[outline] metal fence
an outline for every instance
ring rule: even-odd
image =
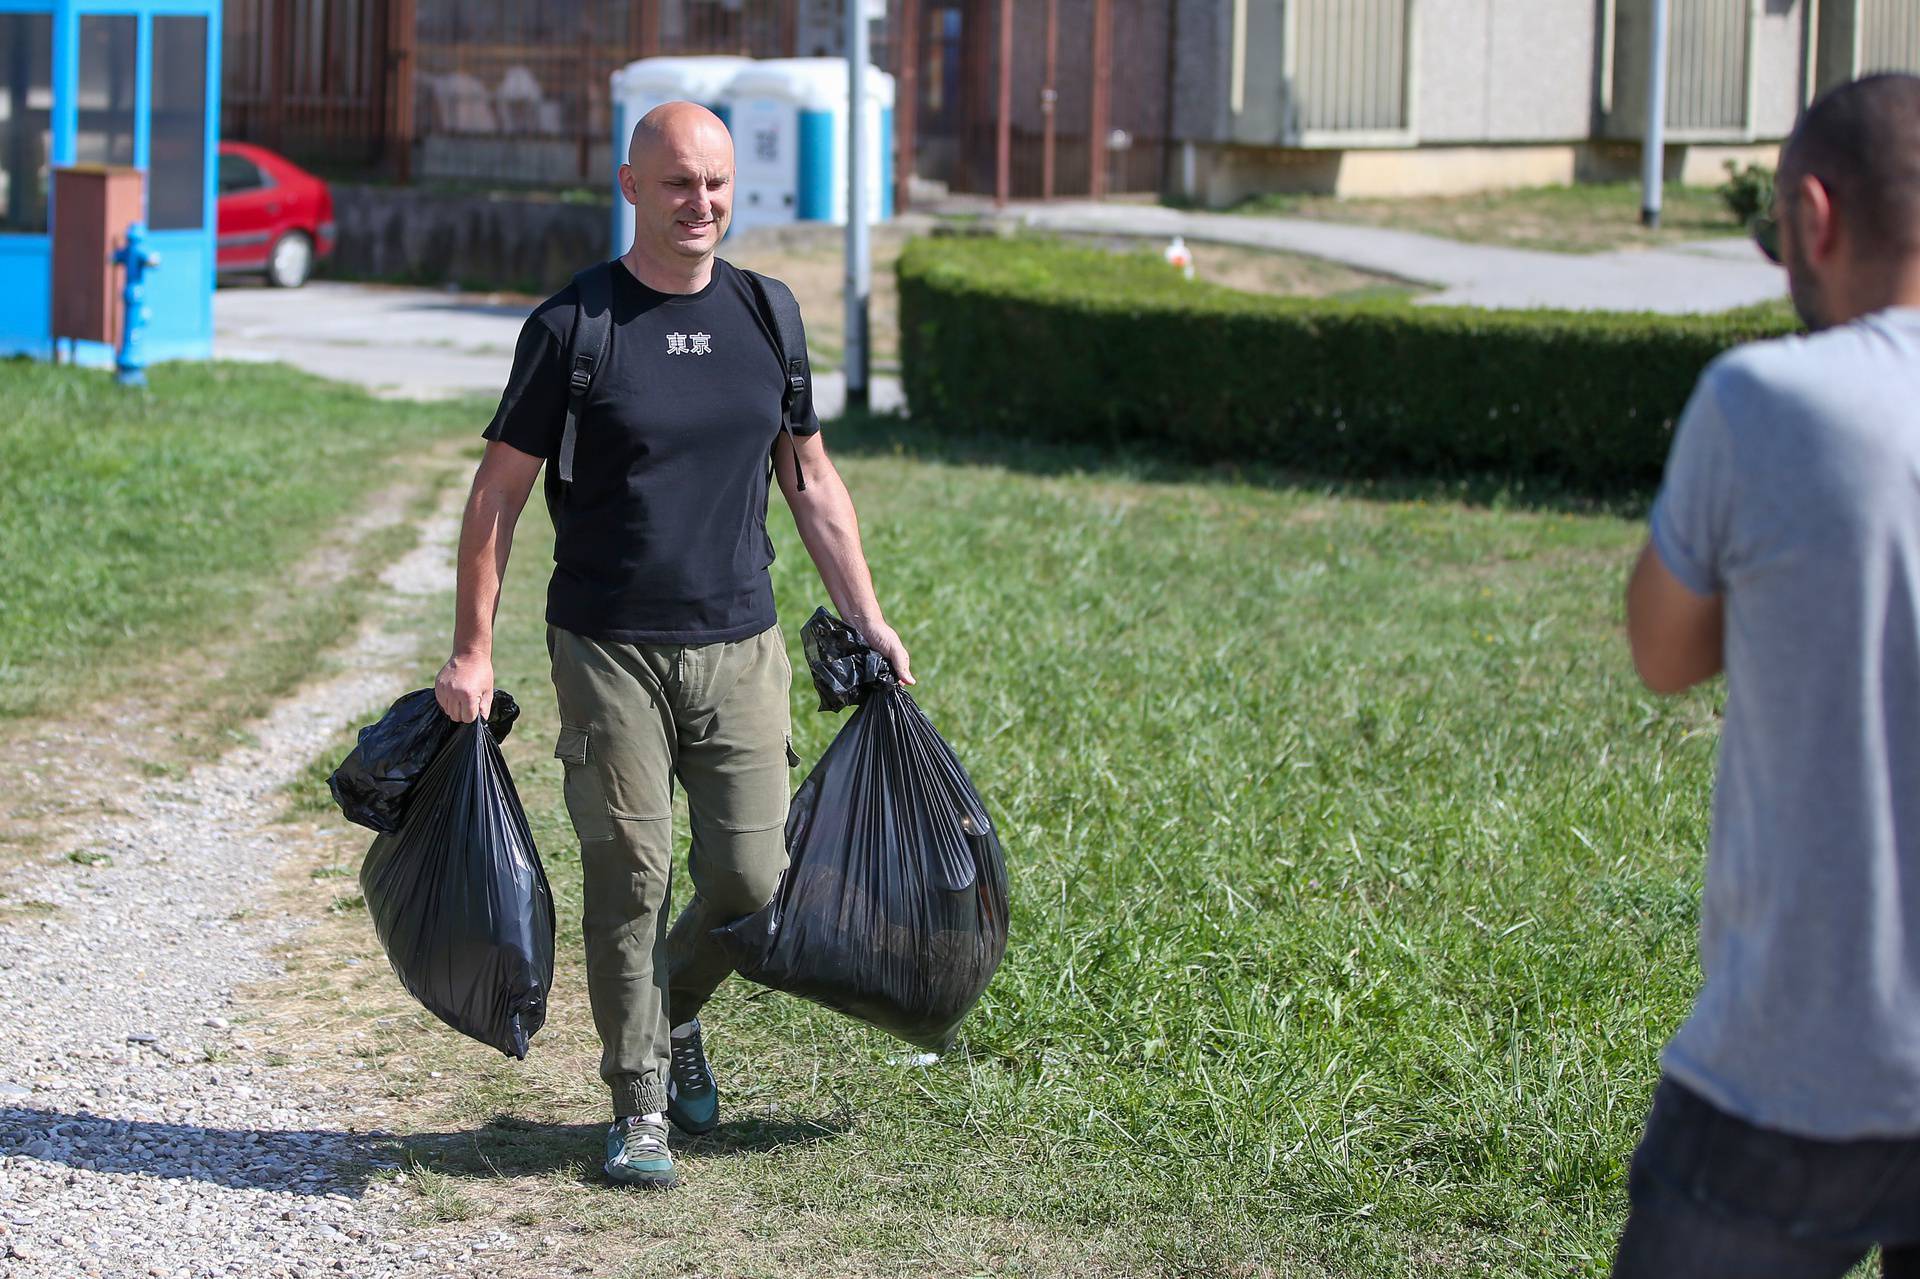
[[[610,73],[635,58],[672,53],[735,53],[758,57],[790,55],[795,41],[795,0],[550,0],[537,7],[515,0],[418,0],[416,97],[418,169],[421,176],[599,187],[610,168]]]
[[[407,43],[394,37],[411,29],[414,0],[226,0],[223,25],[222,135],[259,142],[324,170],[356,172],[387,169],[404,173],[405,154],[391,145],[391,139],[411,133],[412,100],[402,56]]]
[[[1161,0],[974,0],[926,7],[937,19],[937,43],[920,45],[920,110],[942,107],[947,113],[936,121],[923,114],[915,136],[921,174],[937,175],[955,191],[1034,198],[1159,190],[1164,173],[1170,107],[1172,6]],[[952,83],[950,103],[929,83],[944,74]],[[1003,116],[1006,139],[1004,174],[1000,147]]]
[[[728,53],[759,57],[839,53],[840,9],[834,0],[550,0],[537,7],[518,0],[228,0],[223,125],[226,136],[261,142],[333,176],[462,179],[491,183],[599,187],[611,164],[610,73],[633,59],[660,54]],[[1169,105],[1172,10],[1169,0],[893,0],[872,38],[873,61],[896,75],[904,166],[961,192],[1000,191],[1001,105],[1007,114],[1006,193],[1018,197],[1154,190],[1162,183]],[[1368,6],[1405,0],[1355,0]]]

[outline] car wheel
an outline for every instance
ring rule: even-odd
[[[310,278],[314,258],[312,242],[304,232],[290,230],[275,241],[270,254],[267,272],[269,283],[279,288],[298,288]]]

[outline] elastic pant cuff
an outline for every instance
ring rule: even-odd
[[[667,1104],[667,1092],[664,1084],[658,1080],[638,1077],[625,1077],[610,1081],[614,1114],[618,1118],[664,1112]]]

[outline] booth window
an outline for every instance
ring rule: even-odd
[[[41,233],[47,230],[50,142],[52,18],[50,13],[0,13],[0,232]]]
[[[206,63],[208,20],[199,16],[156,16],[153,20],[153,73],[151,129],[149,148],[149,223],[154,230],[196,230],[204,227],[206,164]]]
[[[79,164],[131,166],[134,162],[135,93],[137,21],[132,15],[87,15],[80,17],[78,124],[74,160]]]

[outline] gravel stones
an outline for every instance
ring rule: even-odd
[[[298,693],[251,727],[247,745],[179,777],[146,782],[43,861],[0,879],[0,902],[32,900],[58,909],[0,917],[0,999],[9,1010],[6,1077],[0,1080],[0,1279],[66,1279],[70,1276],[156,1277],[437,1276],[471,1273],[467,1245],[409,1235],[391,1140],[370,1134],[345,1101],[249,1048],[300,1054],[295,1046],[249,1044],[231,1014],[232,988],[276,975],[270,950],[299,926],[267,909],[286,834],[274,828],[282,786],[299,775],[341,725],[314,708],[356,711],[398,695],[412,640],[370,624],[329,661],[340,674]],[[414,550],[382,575],[388,591],[414,595],[447,588],[461,494],[451,489]],[[107,854],[91,865],[66,858],[74,847]]]

